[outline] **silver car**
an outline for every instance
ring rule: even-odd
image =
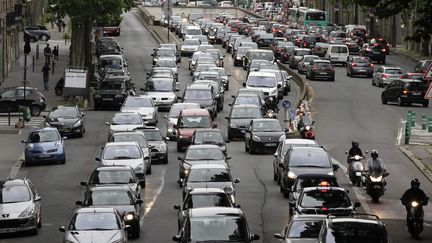
[[[376,86],[383,87],[388,84],[390,84],[393,80],[401,78],[399,77],[404,74],[404,70],[402,68],[394,66],[380,66],[373,75],[372,84],[372,85]]]
[[[298,64],[298,73],[302,74],[306,73],[307,66],[309,66],[311,60],[318,59],[322,59],[318,56],[314,55],[304,55],[301,59]]]
[[[152,97],[144,95],[140,95],[138,96],[128,96],[124,102],[120,110],[122,112],[135,112],[139,114],[140,114],[144,124],[155,125],[158,123],[158,108],[156,107]]]
[[[80,208],[75,210],[71,218],[67,227],[60,227],[59,230],[64,233],[63,242],[68,243],[90,242],[95,243],[127,243],[127,230],[132,227],[125,225],[116,209],[112,208],[100,208],[94,207],[92,208]]]
[[[180,90],[175,87],[176,85],[175,80],[168,78],[153,78],[148,80],[145,95],[152,97],[156,106],[160,109],[164,108],[169,109],[173,104],[177,102],[177,97],[175,92]]]
[[[26,178],[22,179],[17,179],[2,181],[0,181],[0,233],[10,233],[14,232],[31,231],[33,235],[38,233],[38,229],[42,227],[41,220],[41,198],[36,191],[29,179]]]
[[[144,126],[143,120],[139,114],[134,112],[123,112],[121,113],[117,113],[115,114],[110,122],[105,122],[105,125],[109,126],[108,138],[108,142],[109,141],[113,133],[117,132],[126,131],[133,131],[135,128]]]
[[[175,131],[173,128],[174,124],[177,124],[177,120],[181,110],[186,109],[199,109],[200,105],[196,103],[175,103],[171,108],[169,113],[167,117],[166,115],[163,117],[167,120],[166,125],[166,137],[167,137],[171,140],[175,140],[176,136]]]
[[[184,40],[181,46],[181,56],[191,55],[196,51],[197,51],[200,44],[201,44],[199,40],[197,39],[187,39],[185,40]]]
[[[178,78],[178,67],[175,59],[174,58],[170,58],[162,57],[158,59],[154,66],[155,67],[166,67],[170,68],[173,72],[175,77]]]

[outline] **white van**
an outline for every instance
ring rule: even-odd
[[[243,83],[243,87],[247,88],[260,89],[264,92],[265,97],[272,97],[276,99],[278,98],[278,89],[282,87],[277,83],[276,75],[273,73],[269,72],[251,71],[245,83]]]
[[[191,25],[189,26],[187,26],[185,30],[185,34],[183,36],[183,40],[190,38],[192,37],[190,36],[197,35],[202,35],[202,31],[200,27],[199,26]]]
[[[349,56],[349,50],[347,46],[343,44],[330,44],[325,55],[325,58],[331,61],[331,63],[335,63],[344,65],[345,67]]]

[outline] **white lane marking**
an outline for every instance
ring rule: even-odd
[[[401,125],[398,130],[398,134],[397,136],[395,145],[398,146],[400,146],[404,131],[404,126],[406,122],[405,120],[401,119]]]
[[[429,223],[424,222],[424,226],[428,227],[432,227],[432,224],[427,224]]]
[[[143,215],[140,220],[140,225],[142,225],[144,221],[145,216],[151,211],[154,205],[162,191],[164,187],[165,183],[165,179],[166,169],[168,167],[164,167],[160,177],[161,183],[156,192],[153,196],[152,200],[148,203],[146,205],[145,211]]]
[[[24,152],[23,152],[13,166],[10,171],[7,179],[15,179],[21,167],[23,162],[25,159]]]

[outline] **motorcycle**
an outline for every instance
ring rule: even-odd
[[[272,96],[271,96],[267,98],[265,102],[265,107],[268,109],[270,109],[276,112],[277,114],[278,110],[278,102],[277,98],[276,98]]]
[[[267,110],[267,111],[264,116],[264,118],[270,118],[277,119],[277,114],[271,109]]]
[[[358,155],[354,155],[356,156],[348,156],[347,159],[348,165],[349,163],[348,172],[349,178],[353,185],[360,187],[362,180],[362,176],[364,168],[362,161],[364,158],[365,157]],[[348,152],[345,153],[348,154]]]
[[[315,140],[315,133],[313,129],[313,125],[315,124],[315,121],[310,122],[311,121],[307,119],[303,119],[303,126],[302,126],[299,128],[300,134],[303,139],[308,139]],[[309,122],[307,122],[308,120]]]
[[[384,194],[386,182],[385,179],[389,174],[390,173],[386,172],[382,171],[375,171],[372,173],[364,172],[362,175],[363,181],[363,185],[365,185],[367,194],[371,196],[373,202],[375,203],[379,203],[379,198]]]
[[[407,216],[407,221],[408,231],[415,239],[419,239],[419,235],[423,230],[423,221],[424,213],[423,206],[426,206],[428,202],[429,198],[424,202],[420,202],[414,201],[409,202],[409,210],[407,210],[408,215]]]
[[[64,83],[64,79],[62,78],[56,83],[55,90],[55,94],[58,96],[62,96],[63,94]]]

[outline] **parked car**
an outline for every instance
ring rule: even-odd
[[[51,38],[50,33],[46,27],[47,26],[39,25],[31,25],[24,27],[24,30],[38,37],[38,39],[43,41],[47,41]]]
[[[64,140],[67,138],[62,138],[60,134],[56,128],[46,127],[44,128],[38,128],[30,131],[26,139],[22,140],[22,143],[25,144],[24,153],[25,158],[24,159],[23,166],[26,166],[32,164],[47,162],[58,162],[65,165],[66,159]]]
[[[15,112],[19,112],[21,106],[29,107],[31,116],[39,116],[41,112],[45,110],[46,104],[45,96],[41,93],[35,88],[30,87],[26,87],[25,98],[24,97],[24,87],[9,87],[0,91],[0,113]]]
[[[428,107],[429,103],[429,100],[424,98],[427,90],[427,86],[421,81],[412,79],[395,79],[390,84],[386,85],[381,95],[381,99],[383,104],[387,104],[389,102],[396,102],[399,106],[406,105],[410,105],[413,103],[417,103],[421,104],[425,107]]]
[[[121,107],[126,98],[130,95],[135,95],[135,89],[134,85],[129,77],[116,76],[102,81],[93,96],[94,108],[95,110],[99,110],[105,107],[113,108],[112,107],[116,108]]]

